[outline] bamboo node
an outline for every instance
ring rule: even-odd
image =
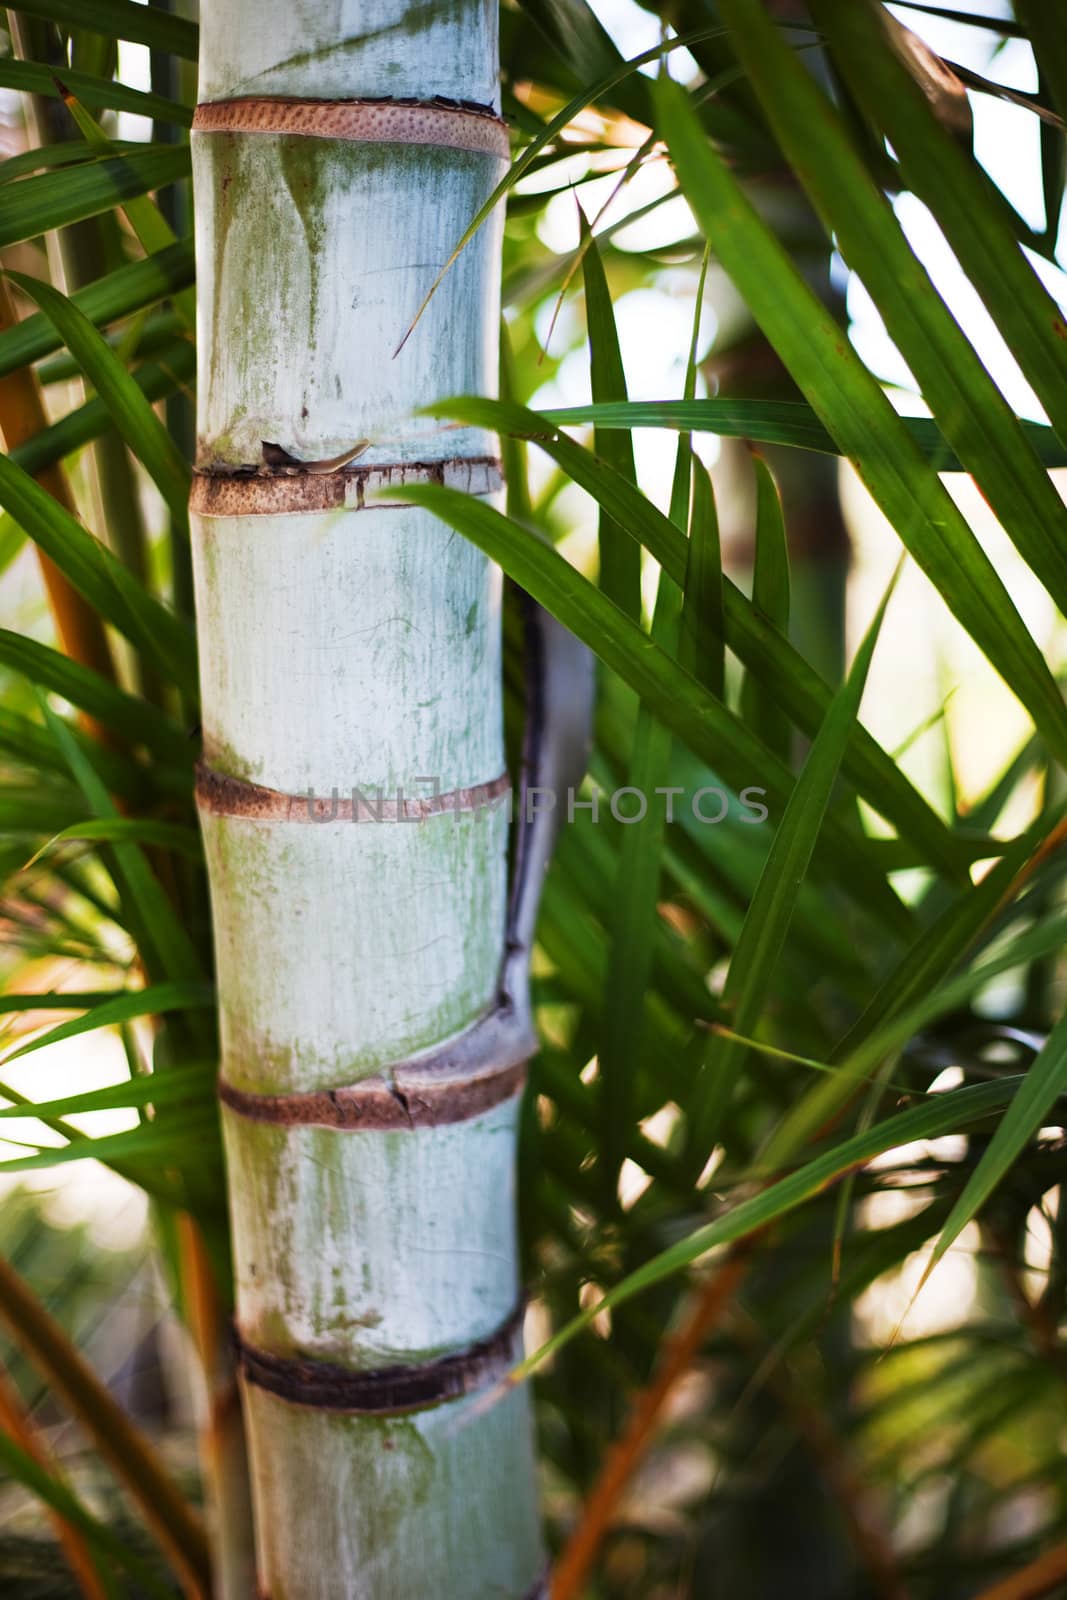
[[[198,104],[193,118],[193,134],[224,133],[268,133],[356,142],[431,145],[476,153],[507,160],[510,154],[509,128],[492,107],[440,97],[427,101],[407,99],[325,100],[278,97],[241,97]]]
[[[492,1008],[461,1034],[406,1063],[396,1063],[373,1077],[354,1084],[328,1089],[276,1094],[259,1093],[242,1088],[220,1076],[217,1093],[228,1112],[247,1120],[294,1126],[323,1126],[349,1132],[411,1131],[472,1120],[523,1091],[526,1062],[538,1047],[525,1011],[502,995]]]
[[[234,1336],[237,1360],[244,1382],[269,1392],[289,1404],[348,1413],[369,1415],[398,1414],[433,1407],[465,1396],[499,1381],[519,1357],[525,1302],[521,1299],[502,1325],[486,1337],[460,1350],[419,1363],[399,1365],[375,1370],[359,1370],[338,1364],[275,1355],[245,1343],[235,1325]]]
[[[503,484],[502,466],[498,458],[488,456],[429,461],[397,462],[350,466],[331,471],[310,470],[306,465],[285,466],[251,465],[238,467],[200,466],[194,474],[189,505],[190,513],[202,517],[303,514],[332,510],[393,509],[404,504],[402,489],[408,483],[436,483],[476,495],[495,493]],[[400,491],[395,501],[390,498],[367,502],[367,493],[395,490]]]

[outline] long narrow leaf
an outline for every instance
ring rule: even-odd
[[[195,23],[150,4],[138,4],[133,0],[15,0],[9,8],[15,12],[82,29],[94,30],[107,36],[126,40],[196,61],[198,49],[198,29]]]
[[[738,787],[763,786],[772,800],[784,803],[792,789],[792,775],[730,712],[669,658],[650,638],[556,552],[486,504],[455,490],[429,485],[410,485],[410,497],[470,539],[627,682],[665,725],[714,770]],[[911,919],[863,854],[861,843],[832,822],[826,831],[840,853],[843,886],[903,933]]]
[[[916,376],[923,395],[962,463],[973,475],[1014,544],[1063,610],[1067,610],[1067,509],[1032,449],[1013,413],[930,280],[883,195],[869,175],[829,101],[756,0],[723,0],[721,11],[752,84],[792,166],[827,223],[847,263],[858,273],[885,319],[887,330]]]
[[[155,255],[122,267],[70,294],[71,302],[96,326],[102,326],[155,303],[193,283],[195,264],[192,241],[184,239]],[[41,313],[35,313],[0,334],[0,377],[60,348],[63,341],[54,324]]]
[[[191,767],[194,752],[189,740],[175,722],[145,701],[118,688],[95,672],[55,650],[29,637],[0,628],[0,665],[22,674],[29,682],[59,695],[117,734],[127,745],[143,744],[163,760],[182,767]]]
[[[929,205],[962,266],[986,304],[1061,439],[1067,444],[1067,322],[1020,247],[1004,200],[980,166],[940,127],[921,91],[894,52],[886,48],[881,11],[866,0],[813,0],[812,15],[829,39],[835,58],[865,111],[892,144],[908,186]]]
[[[446,399],[426,409],[429,415],[449,417],[534,440],[585,490],[612,510],[620,525],[642,542],[676,584],[684,586],[689,556],[684,537],[665,515],[606,464],[562,434],[542,416],[521,407],[475,397]],[[806,660],[778,631],[767,623],[735,585],[723,580],[726,641],[748,668],[758,675],[805,734],[815,735],[832,699],[832,692]],[[862,797],[922,850],[928,860],[953,877],[961,873],[962,857],[944,823],[872,738],[861,728],[855,729],[843,769]]]
[[[162,147],[24,179],[8,191],[0,218],[0,247],[40,236],[48,232],[112,209],[128,198],[164,187],[190,175],[190,160],[187,146]]]
[[[686,401],[667,400],[593,404],[547,409],[541,414],[547,422],[564,426],[592,423],[603,429],[662,428],[708,433],[768,444],[781,444],[839,456],[844,450],[810,405],[796,401],[758,400],[713,397]],[[934,420],[901,416],[897,420],[921,455],[939,471],[962,471],[960,460]],[[1050,427],[1020,420],[1020,429],[1046,468],[1067,466],[1067,450]]]
[[[780,822],[730,960],[722,997],[732,1031],[744,1035],[753,1033],[772,991],[798,896],[819,836],[851,727],[856,720],[868,672],[893,586],[885,595],[856,656],[844,687],[839,691],[814,742]],[[708,1157],[745,1048],[732,1039],[713,1033],[705,1057],[701,1083],[691,1102],[689,1143],[698,1173]]]
[[[65,80],[84,103],[98,109],[116,109],[140,114],[161,121],[188,127],[192,124],[192,108],[153,93],[133,88],[115,79],[108,79],[64,67]],[[50,67],[8,57],[0,59],[0,87],[41,96],[58,97],[59,93]]]
[[[653,85],[661,126],[685,192],[723,266],[738,285],[753,314],[820,417],[840,443],[909,552],[930,577],[953,612],[1028,711],[1059,760],[1067,760],[1067,714],[1059,688],[993,566],[948,493],[924,461],[876,381],[751,204],[697,122],[684,89],[667,79]]]
[[[197,691],[195,648],[189,628],[176,616],[146,592],[117,558],[12,460],[0,454],[0,503],[97,611],[123,633],[162,674],[195,700]]]
[[[117,886],[150,943],[141,953],[159,975],[181,985],[198,985],[203,977],[203,966],[197,949],[139,845],[115,842],[111,846],[117,869]],[[42,698],[43,712],[93,813],[99,817],[112,818],[117,816],[116,808],[99,779],[81,752],[65,724],[51,710]],[[80,1031],[76,1023],[62,1025]],[[120,1006],[131,1003],[128,999],[114,1004]]]
[[[747,1238],[786,1215],[852,1171],[860,1169],[877,1156],[916,1140],[935,1138],[981,1124],[1008,1106],[1022,1081],[1016,1077],[935,1095],[924,1103],[878,1123],[841,1143],[656,1255],[624,1279],[557,1332],[511,1372],[512,1381],[522,1380],[594,1321],[598,1314],[618,1306],[645,1290],[692,1265],[712,1249]]]
[[[108,409],[117,430],[158,487],[171,512],[181,524],[186,520],[191,474],[188,463],[119,358],[89,320],[73,302],[50,285],[20,273],[8,274],[49,319]]]
[[[599,249],[585,216],[579,206],[580,239],[584,249],[583,268],[593,402],[627,400],[626,381],[612,302]],[[601,507],[598,532],[601,590],[630,616],[641,619],[641,549]],[[594,448],[620,475],[637,484],[631,437],[617,432],[594,433]]]
[[[752,602],[757,615],[783,636],[788,636],[790,608],[790,573],[784,514],[776,484],[765,462],[757,455],[753,460],[756,483],[756,520],[752,594]],[[747,672],[742,684],[741,711],[749,725],[769,747],[788,761],[791,742],[789,725],[777,696],[770,685],[764,685],[754,673]]]

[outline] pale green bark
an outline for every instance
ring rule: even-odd
[[[239,1337],[267,1362],[363,1374],[457,1359],[481,1344],[518,1354],[510,1328],[519,1298],[513,1191],[516,1098],[383,1129],[256,1118],[240,1098],[337,1091],[375,1077],[406,1108],[413,1076],[403,1064],[458,1041],[442,1072],[463,1087],[466,1033],[498,1004],[505,943],[506,807],[476,799],[502,776],[499,574],[440,523],[402,502],[402,473],[394,474],[397,504],[360,507],[355,469],[332,510],[305,510],[299,473],[270,480],[288,504],[256,502],[265,441],[301,462],[319,462],[375,435],[355,465],[440,471],[486,489],[496,442],[474,430],[438,433],[410,414],[434,395],[493,389],[499,308],[500,224],[482,229],[395,360],[395,349],[464,226],[504,171],[503,157],[418,134],[396,143],[277,130],[285,105],[268,106],[256,128],[213,132],[207,111],[193,135],[200,304],[199,471],[226,479],[224,497],[193,499],[206,765],[237,784],[201,803],[215,917]],[[385,1415],[313,1404],[247,1380],[260,1587],[274,1600],[467,1600],[534,1595],[542,1570],[530,1418],[525,1390],[486,1406],[483,1392]],[[496,103],[495,5],[212,0],[203,7],[201,101],[412,99]],[[459,793],[454,807],[401,821],[330,819],[330,794],[348,801],[357,787],[368,801]],[[326,818],[310,819],[307,791],[327,801]]]

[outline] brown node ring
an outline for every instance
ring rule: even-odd
[[[273,1355],[244,1342],[236,1328],[234,1335],[239,1366],[245,1381],[291,1404],[326,1410],[368,1415],[397,1414],[424,1409],[461,1398],[501,1380],[516,1360],[525,1306],[521,1300],[502,1325],[487,1337],[455,1352],[422,1363],[371,1370],[358,1370],[331,1363]]]
[[[487,155],[506,160],[511,152],[507,126],[492,109],[455,102],[399,100],[326,100],[260,97],[242,97],[199,104],[194,114],[193,133],[272,133],[358,142],[433,145]]]
[[[492,1009],[463,1033],[409,1062],[393,1064],[385,1073],[352,1085],[315,1091],[265,1095],[239,1088],[219,1076],[218,1097],[230,1112],[245,1119],[288,1126],[312,1125],[357,1132],[405,1131],[469,1121],[521,1093],[525,1082],[525,1065],[538,1046],[529,1024],[508,996],[502,995]]]
[[[491,494],[503,483],[501,465],[497,457],[478,457],[351,466],[326,473],[291,468],[267,471],[258,466],[232,467],[201,465],[194,474],[189,503],[190,513],[203,517],[302,514],[339,509],[356,510],[397,507],[404,504],[403,489],[407,483],[435,483],[474,494]],[[390,493],[386,500],[367,500],[367,494]],[[395,501],[390,494],[394,489],[398,491]]]

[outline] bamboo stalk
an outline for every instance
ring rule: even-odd
[[[503,173],[509,141],[496,109],[496,7],[479,0],[428,8],[396,0],[329,7],[213,0],[202,11],[202,71],[193,142],[201,348],[197,474],[191,503],[205,751],[198,792],[211,881],[220,999],[223,1110],[234,1240],[238,1336],[251,1455],[260,1589],[279,1600],[539,1595],[542,1565],[528,1396],[520,1389],[492,1408],[478,1401],[518,1354],[521,1324],[514,1211],[515,1132],[522,1059],[531,1049],[524,1009],[505,983],[507,783],[502,750],[498,571],[431,516],[404,503],[404,480],[437,478],[496,495],[500,478],[494,440],[474,429],[441,434],[411,415],[430,396],[495,386],[501,227],[487,225],[464,253],[396,360],[392,354],[460,233]]]

